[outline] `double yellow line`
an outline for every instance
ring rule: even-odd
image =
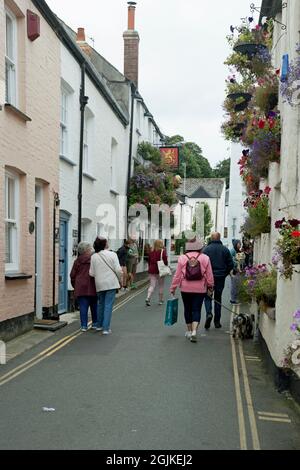
[[[246,431],[244,410],[238,363],[238,357],[236,348],[236,344],[238,344],[238,348],[245,395],[245,401],[247,408],[252,440],[252,444],[253,450],[261,450],[257,427],[255,414],[251,392],[243,349],[242,343],[240,339],[236,342],[231,335],[232,358],[233,362],[234,379],[239,427],[240,445],[241,450],[247,450],[247,435]]]
[[[65,337],[58,341],[54,344],[41,352],[28,361],[15,368],[6,374],[0,377],[0,387],[14,379],[47,358],[51,357],[53,355],[60,350],[65,347],[76,339],[83,334],[80,330],[78,330],[72,334]],[[118,310],[124,306],[147,289],[145,288],[138,291],[138,292],[117,304],[118,305],[114,308],[114,312]],[[89,326],[92,324],[90,322]]]

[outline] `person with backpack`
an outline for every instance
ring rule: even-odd
[[[185,319],[187,326],[187,331],[185,335],[192,343],[197,342],[197,333],[201,318],[201,310],[207,291],[213,289],[214,285],[214,280],[211,263],[209,257],[201,252],[203,247],[202,241],[196,241],[186,243],[186,249],[185,254],[179,257],[177,268],[170,290],[171,295],[175,295],[176,289],[180,287],[184,308]]]

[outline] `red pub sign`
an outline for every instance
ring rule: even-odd
[[[161,147],[160,150],[163,162],[166,166],[168,166],[172,168],[179,168],[179,148],[177,147]]]

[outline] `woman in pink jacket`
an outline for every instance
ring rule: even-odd
[[[187,326],[186,338],[193,342],[197,342],[197,332],[201,319],[201,310],[206,295],[208,291],[213,289],[214,285],[214,280],[211,263],[209,257],[201,252],[203,245],[200,241],[186,243],[186,254],[179,257],[176,273],[173,279],[170,291],[172,295],[175,295],[176,289],[180,288],[184,305],[185,318]]]

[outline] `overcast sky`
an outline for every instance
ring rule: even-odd
[[[223,116],[222,105],[224,98],[224,81],[228,74],[227,69],[223,64],[229,52],[226,38],[231,24],[238,25],[241,18],[250,15],[250,0],[137,0],[136,27],[140,35],[140,66],[139,89],[161,130],[166,135],[182,134],[186,140],[195,142],[202,147],[204,156],[209,159],[212,166],[229,155],[229,143],[223,140],[220,131]],[[87,36],[95,38],[95,49],[123,73],[123,33],[127,28],[127,0],[47,0],[51,9],[76,31],[78,27],[85,27]],[[259,0],[255,4],[261,5]]]

